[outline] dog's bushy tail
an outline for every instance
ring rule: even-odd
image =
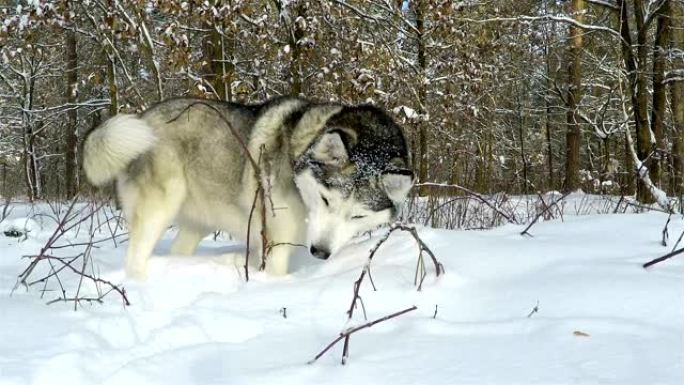
[[[150,150],[158,140],[152,128],[144,121],[140,119],[135,115],[120,114],[109,119],[90,133],[85,141],[83,149],[83,165],[86,176],[93,185],[100,186],[109,182],[121,174],[134,159]]]

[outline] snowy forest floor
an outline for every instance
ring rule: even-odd
[[[204,239],[196,257],[153,256],[146,282],[127,281],[122,270],[126,243],[115,248],[112,242],[102,242],[92,253],[98,275],[124,287],[131,305],[125,308],[116,292],[104,297],[104,304],[83,304],[74,312],[74,303],[45,303],[59,296],[57,280],[50,280],[41,299],[42,284],[11,291],[29,261],[21,256],[38,253],[56,226],[36,215],[27,240],[0,236],[0,384],[420,384],[673,384],[681,384],[684,377],[684,255],[644,270],[641,264],[669,251],[684,227],[682,216],[672,216],[669,247],[661,246],[661,233],[668,215],[651,211],[640,214],[572,215],[534,225],[531,238],[519,235],[525,225],[506,225],[489,230],[455,231],[420,228],[419,234],[445,266],[446,274],[436,279],[428,262],[428,276],[420,293],[413,285],[417,248],[409,233],[393,233],[372,261],[372,272],[377,291],[366,280],[360,289],[369,321],[415,305],[418,309],[352,335],[348,364],[340,365],[341,343],[313,364],[306,364],[344,329],[364,322],[362,311],[357,310],[350,324],[345,313],[351,301],[353,285],[383,231],[360,238],[326,262],[305,258],[291,275],[277,278],[254,271],[246,283],[229,240]],[[22,221],[46,208],[17,205],[0,229]],[[85,241],[87,231],[71,231],[61,243]],[[71,288],[78,283],[78,275],[62,272],[62,285]],[[155,251],[161,255],[166,254],[172,234],[170,230]],[[69,247],[53,250],[62,255],[75,254]]]

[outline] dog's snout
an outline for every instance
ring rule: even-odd
[[[310,248],[310,253],[315,257],[321,259],[328,259],[331,253],[327,249],[313,245],[311,245]]]

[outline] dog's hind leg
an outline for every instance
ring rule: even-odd
[[[179,225],[179,230],[177,235],[172,244],[170,252],[173,255],[192,255],[196,249],[201,240],[211,232],[209,231],[201,229],[194,226],[183,225]]]
[[[138,186],[134,183],[120,183],[122,201],[130,228],[130,240],[126,262],[126,271],[128,275],[137,278],[145,278],[147,271],[147,262],[156,243],[176,216],[185,197],[185,182],[179,178],[171,178],[164,181],[155,183],[149,183],[144,186]]]

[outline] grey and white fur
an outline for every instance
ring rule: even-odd
[[[145,277],[147,261],[156,243],[170,224],[177,223],[179,231],[172,244],[171,253],[175,255],[191,255],[205,236],[219,228],[240,239],[246,238],[249,214],[258,184],[253,169],[244,152],[244,144],[254,159],[259,160],[270,200],[267,206],[267,238],[271,244],[284,244],[273,248],[267,264],[267,271],[276,274],[288,273],[289,257],[295,250],[286,244],[306,244],[314,256],[325,259],[337,251],[356,233],[368,230],[393,220],[411,188],[413,179],[408,148],[402,129],[381,109],[367,105],[351,106],[329,103],[315,103],[297,97],[282,97],[260,104],[248,105],[189,98],[180,98],[164,101],[139,114],[114,116],[88,134],[84,142],[83,163],[88,180],[98,187],[116,179],[117,194],[130,230],[130,240],[126,262],[127,274],[136,277]],[[253,219],[250,244],[258,248],[261,222]]]

